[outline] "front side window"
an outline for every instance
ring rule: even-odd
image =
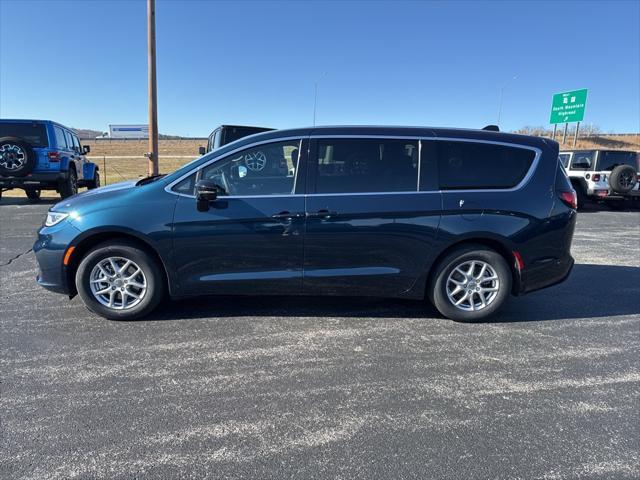
[[[80,144],[77,136],[76,135],[72,135],[73,146],[76,151],[80,152]]]
[[[475,142],[453,141],[437,141],[438,159],[438,168],[440,188],[444,190],[471,189],[505,189],[514,187],[522,181],[532,165],[535,155],[533,150],[503,145]]]
[[[300,139],[282,142],[272,143],[256,146],[230,155],[203,168],[200,178],[214,181],[221,190],[221,195],[238,196],[277,195],[286,195],[294,193],[296,172],[298,165],[298,157],[300,149]]]
[[[316,193],[348,193],[416,191],[418,174],[418,140],[411,140],[352,138],[348,139],[319,139],[316,169]]]
[[[64,131],[60,128],[56,126],[54,126],[54,130],[56,139],[57,147],[60,149],[65,149],[67,148],[67,144],[65,135]]]
[[[567,168],[568,166],[569,160],[571,155],[568,153],[562,153],[560,154],[559,155],[559,159],[563,167]]]

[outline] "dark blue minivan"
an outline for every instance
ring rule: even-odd
[[[558,159],[558,143],[548,139],[480,130],[403,127],[318,127],[272,131],[246,137],[208,153],[170,174],[102,187],[70,198],[51,207],[34,247],[40,269],[37,282],[45,288],[72,296],[78,292],[88,309],[109,319],[134,319],[150,313],[163,298],[208,294],[342,295],[428,298],[444,316],[461,321],[478,321],[496,312],[510,295],[521,295],[565,280],[573,265],[570,249],[576,217],[576,196]]]

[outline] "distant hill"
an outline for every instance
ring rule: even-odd
[[[89,129],[85,129],[71,128],[75,131],[79,138],[83,140],[94,139],[99,136],[102,136],[104,132]]]

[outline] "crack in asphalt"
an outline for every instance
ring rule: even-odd
[[[0,264],[0,268],[5,267],[9,265],[14,261],[23,256],[31,252],[32,252],[32,248],[29,248],[27,251],[20,253],[17,255],[11,258],[5,263]]]

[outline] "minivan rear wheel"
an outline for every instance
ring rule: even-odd
[[[503,305],[510,293],[512,284],[512,275],[505,259],[497,252],[481,245],[469,245],[457,249],[446,256],[437,266],[432,278],[429,290],[429,298],[441,314],[450,319],[463,322],[474,322],[482,320],[497,312]]]
[[[165,286],[161,269],[154,258],[133,242],[122,241],[115,243],[103,243],[91,250],[82,260],[76,273],[76,288],[86,307],[93,312],[108,319],[119,320],[131,320],[143,317],[152,311],[163,298]]]

